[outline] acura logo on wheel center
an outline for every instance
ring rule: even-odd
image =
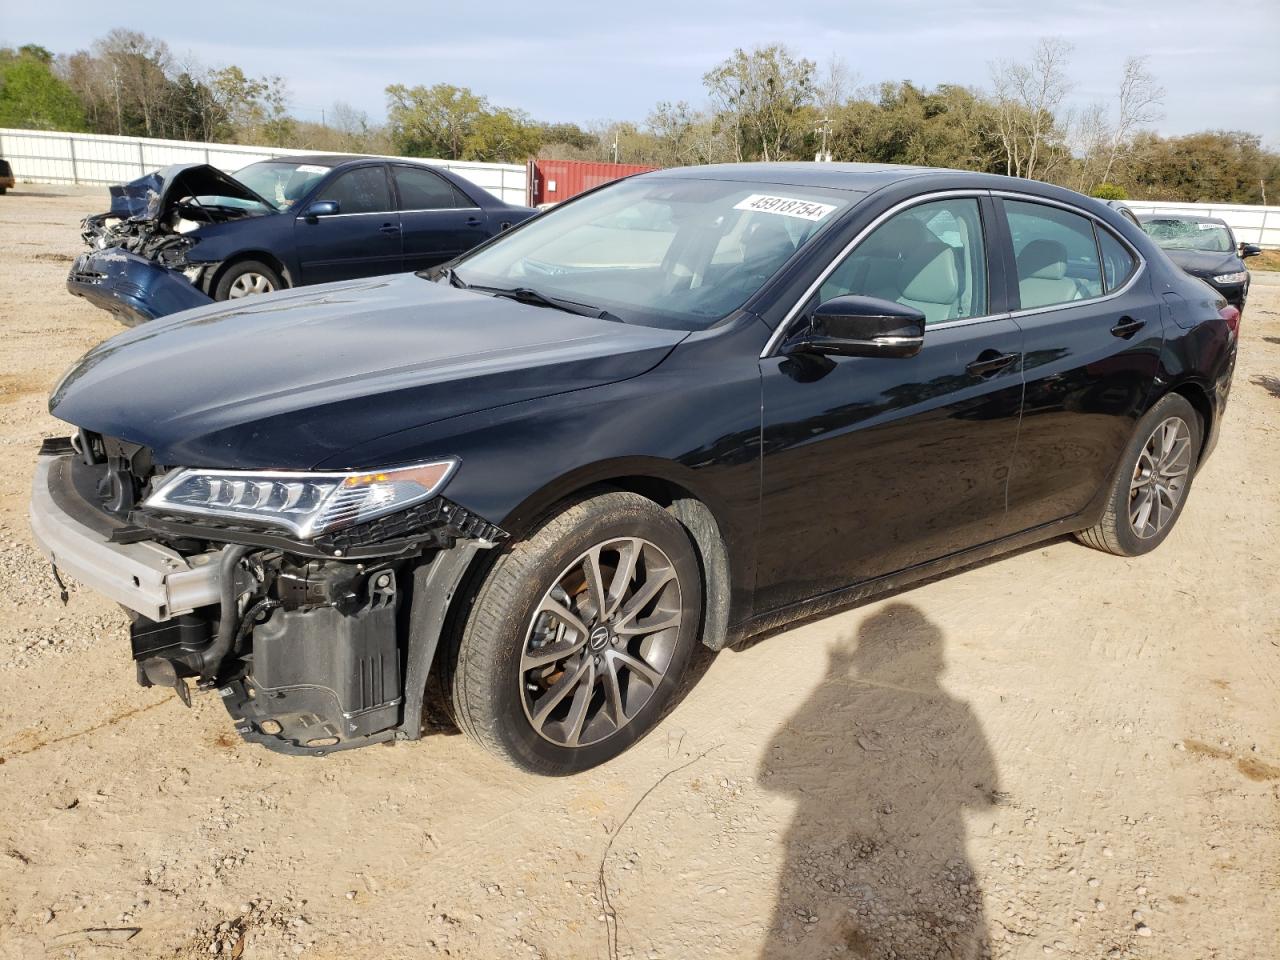
[[[601,625],[594,628],[590,633],[588,639],[588,644],[593,651],[598,651],[603,649],[609,644],[610,635],[607,627]]]

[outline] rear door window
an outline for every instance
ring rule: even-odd
[[[1099,297],[1103,291],[1102,273],[1091,219],[1057,207],[1038,203],[1005,200],[1005,208],[1014,248],[1021,309],[1033,309]]]
[[[430,170],[398,165],[392,167],[402,211],[449,209],[476,206],[473,202],[466,198],[446,180]]]

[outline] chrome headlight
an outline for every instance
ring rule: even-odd
[[[1242,271],[1214,276],[1213,279],[1215,283],[1227,284],[1242,283],[1248,278],[1248,271]]]
[[[350,472],[256,471],[178,469],[165,478],[142,506],[173,513],[215,517],[227,520],[242,520],[283,527],[304,541],[325,532],[365,522],[427,500],[444,487],[459,462],[455,458],[386,470]]]

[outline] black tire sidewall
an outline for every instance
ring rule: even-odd
[[[546,528],[515,548],[526,551],[516,574],[500,559],[479,593],[477,607],[464,633],[460,655],[483,659],[483,667],[468,681],[470,710],[478,705],[493,716],[489,728],[503,754],[523,768],[546,775],[568,775],[603,763],[626,750],[656,725],[673,699],[699,636],[702,603],[701,572],[690,538],[678,521],[656,504],[632,494],[607,494],[577,506],[586,509],[567,535],[543,537]],[[521,701],[519,665],[528,627],[545,591],[568,565],[593,544],[624,536],[644,537],[664,552],[675,568],[681,589],[682,619],[675,650],[659,688],[635,717],[616,734],[596,744],[578,748],[561,747],[545,739],[532,728]],[[503,627],[490,637],[472,629],[480,608],[501,598]],[[489,591],[489,584],[506,578],[505,591]]]
[[[285,288],[283,279],[278,271],[263,262],[254,260],[240,260],[225,268],[218,278],[214,290],[214,300],[219,301],[226,301],[229,297],[230,287],[238,277],[246,273],[259,273],[271,280],[275,293]]]
[[[1126,556],[1137,556],[1150,552],[1160,545],[1174,529],[1187,502],[1196,471],[1203,438],[1203,427],[1200,416],[1190,402],[1178,394],[1168,394],[1146,413],[1139,422],[1122,461],[1113,490],[1111,507],[1115,520],[1115,535]],[[1162,421],[1177,415],[1187,423],[1191,436],[1192,449],[1196,454],[1191,464],[1183,494],[1176,507],[1173,516],[1163,529],[1153,537],[1142,539],[1133,531],[1129,516],[1130,482],[1140,454],[1152,433]]]

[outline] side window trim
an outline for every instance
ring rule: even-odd
[[[990,243],[992,235],[983,216],[986,210],[983,200],[992,196],[992,191],[978,188],[939,190],[910,197],[886,209],[863,228],[832,258],[789,309],[775,329],[760,354],[761,360],[772,356],[791,331],[794,324],[824,283],[872,232],[895,215],[921,204],[948,199],[972,198],[978,200],[980,218],[983,222],[983,242],[988,274],[988,311],[992,308]],[[989,313],[984,315],[947,321],[931,325],[930,329],[944,329],[948,327],[980,323],[1009,317],[1008,313]]]
[[[1146,260],[1127,240],[1108,227],[1101,219],[1091,212],[1080,207],[1048,198],[1006,190],[992,190],[991,195],[997,199],[1006,234],[1009,238],[1009,249],[1012,256],[1012,241],[1005,209],[1002,201],[1006,199],[1060,208],[1089,220],[1093,228],[1095,246],[1098,250],[1100,271],[1104,292],[1096,297],[1033,308],[1021,309],[1020,298],[1017,302],[1019,308],[1011,310],[1009,316],[1014,317],[1033,315],[1046,312],[1073,308],[1086,304],[1094,304],[1123,295],[1133,286],[1146,268]],[[1097,232],[1098,228],[1107,229],[1135,259],[1136,266],[1122,285],[1112,290],[1106,290],[1105,274]],[[1011,298],[1018,295],[1015,269],[1010,275],[1008,286]],[[1011,299],[1009,306],[1014,306]]]

